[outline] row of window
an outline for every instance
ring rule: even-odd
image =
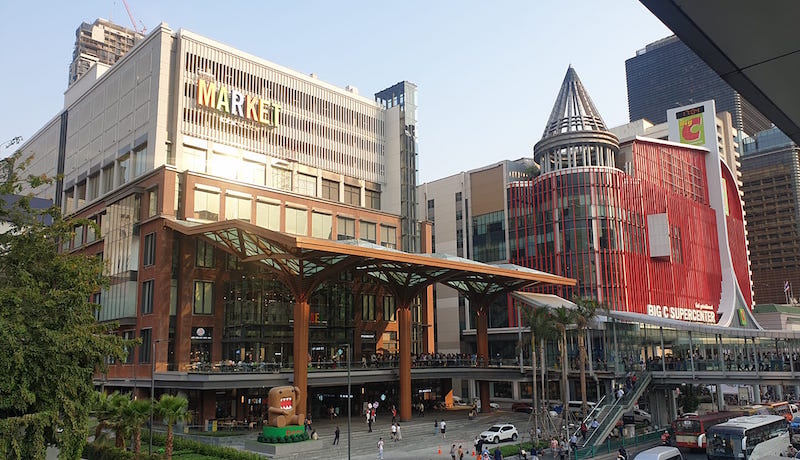
[[[310,211],[311,230],[309,233],[309,210],[283,205],[284,226],[281,230],[281,204],[255,199],[255,224],[274,231],[281,231],[291,234],[327,239],[343,240],[356,238],[356,220],[340,216],[336,216],[336,237],[333,239],[333,216],[328,213]],[[194,193],[194,218],[207,221],[217,221],[220,217],[220,192],[212,190],[196,189]],[[359,239],[391,248],[396,248],[397,234],[397,227],[380,224],[380,233],[378,233],[378,224],[359,220]],[[225,218],[252,221],[252,198],[244,196],[225,194]]]

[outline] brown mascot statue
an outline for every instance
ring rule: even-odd
[[[268,396],[268,425],[280,428],[290,425],[304,425],[305,414],[295,414],[296,404],[300,390],[298,387],[288,386],[281,386],[270,389]]]

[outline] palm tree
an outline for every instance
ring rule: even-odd
[[[167,426],[167,435],[165,445],[166,456],[168,460],[171,460],[172,456],[173,441],[174,437],[173,427],[177,422],[189,421],[191,415],[188,410],[188,401],[185,397],[163,394],[155,406],[155,413],[162,419]]]
[[[129,395],[120,393],[116,391],[110,395],[98,392],[93,404],[93,412],[98,421],[95,431],[95,439],[98,440],[103,436],[102,431],[107,428],[113,430],[115,434],[115,446],[121,448],[125,448],[125,425],[122,419],[122,414],[130,403],[131,399]]]
[[[559,345],[561,353],[561,362],[562,380],[561,385],[562,407],[561,414],[565,427],[567,423],[568,403],[568,366],[569,366],[567,354],[567,338],[566,331],[568,326],[574,324],[574,312],[566,307],[562,306],[556,309],[554,313],[553,320],[560,335]]]
[[[595,318],[597,311],[601,306],[597,301],[591,298],[581,298],[576,297],[572,300],[576,304],[575,317],[575,322],[578,329],[579,351],[580,379],[580,383],[582,402],[582,418],[586,419],[588,406],[587,401],[586,368],[587,359],[586,342],[586,336],[589,324]]]
[[[539,416],[540,406],[536,378],[537,365],[536,348],[536,339],[539,338],[543,345],[545,337],[552,335],[553,327],[553,319],[551,311],[544,307],[532,308],[526,316],[526,321],[531,332],[531,354],[532,364],[533,386],[534,433],[538,433],[539,423]],[[546,364],[544,360],[544,347],[540,344],[540,351],[542,355],[542,369],[546,369]],[[541,381],[544,382],[544,374]]]
[[[139,399],[130,402],[122,411],[122,420],[125,425],[127,430],[133,432],[133,438],[134,451],[137,458],[140,453],[141,447],[141,435],[142,427],[149,417],[152,409],[152,402],[148,399]]]

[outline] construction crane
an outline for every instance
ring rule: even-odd
[[[17,136],[13,138],[0,144],[0,146],[4,149],[10,148],[12,145],[19,144],[22,142],[23,138],[21,136]]]
[[[134,31],[143,35],[146,33],[146,29],[141,21],[139,21],[140,27],[137,27],[136,21],[129,5],[127,0],[122,0],[130,20]]]

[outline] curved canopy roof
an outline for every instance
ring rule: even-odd
[[[227,252],[235,255],[243,262],[258,262],[282,279],[295,294],[309,293],[325,281],[347,270],[359,271],[385,282],[395,295],[404,299],[436,281],[470,295],[495,295],[542,283],[570,286],[576,285],[576,280],[510,264],[493,265],[444,254],[425,254],[409,253],[358,240],[337,241],[293,235],[272,231],[245,221],[235,220],[207,223],[201,223],[165,218],[165,225],[180,233],[204,238]]]

